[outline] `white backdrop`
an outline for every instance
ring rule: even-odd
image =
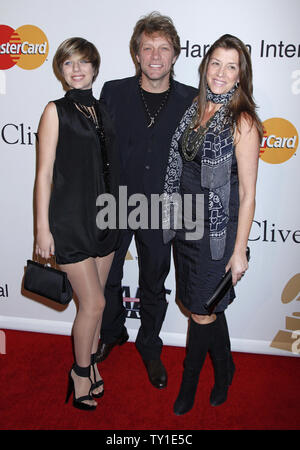
[[[47,102],[62,96],[63,92],[52,71],[52,59],[58,45],[67,37],[80,36],[92,41],[100,51],[102,59],[100,74],[95,84],[94,93],[97,98],[105,81],[134,75],[134,67],[129,52],[129,42],[135,22],[143,15],[155,10],[172,17],[181,38],[182,51],[175,67],[176,79],[187,84],[198,86],[198,69],[205,48],[225,33],[235,34],[250,46],[253,63],[255,100],[259,106],[259,114],[266,127],[267,147],[262,150],[257,191],[257,206],[249,243],[252,255],[249,271],[237,288],[237,298],[227,311],[233,350],[286,355],[300,355],[300,319],[299,304],[300,278],[299,173],[300,165],[297,149],[298,145],[300,84],[299,0],[253,0],[246,5],[238,0],[216,0],[212,3],[200,0],[143,0],[87,0],[83,3],[76,0],[53,1],[37,0],[17,0],[1,4],[0,44],[7,42],[4,37],[5,25],[19,31],[20,41],[30,43],[33,27],[26,31],[24,25],[36,26],[46,35],[48,56],[38,68],[23,68],[23,60],[9,68],[5,68],[5,47],[0,47],[0,95],[1,106],[0,129],[0,161],[1,211],[0,310],[0,328],[25,330],[63,334],[70,334],[76,308],[73,302],[66,308],[54,307],[48,300],[28,298],[21,286],[26,260],[32,256],[33,244],[33,224],[32,211],[36,153],[34,136],[43,109]],[[161,334],[164,344],[184,346],[188,319],[180,312],[175,300],[174,268],[172,267],[167,283],[169,306]],[[136,251],[133,243],[128,254],[123,283],[128,311],[127,325],[132,341],[135,337],[139,326],[137,294],[137,268]]]

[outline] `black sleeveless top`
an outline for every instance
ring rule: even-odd
[[[70,90],[65,97],[55,101],[59,120],[59,134],[53,173],[53,187],[51,195],[49,211],[49,221],[55,244],[56,260],[58,264],[63,264],[79,262],[89,257],[104,256],[115,250],[118,245],[119,234],[117,230],[101,230],[97,227],[96,218],[99,209],[96,205],[96,200],[99,195],[107,191],[107,186],[104,181],[103,169],[104,165],[103,156],[103,149],[97,132],[94,123],[78,110],[74,102],[73,94],[76,90]],[[115,152],[113,131],[110,119],[103,105],[93,98],[95,109],[99,118],[102,121],[106,139],[105,151],[109,164],[109,185],[111,190],[114,195],[118,184],[118,177],[117,158]]]

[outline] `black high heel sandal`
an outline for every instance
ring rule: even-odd
[[[98,381],[93,382],[91,388],[91,395],[95,398],[101,398],[104,394],[104,382],[102,379]],[[91,355],[91,367],[93,371],[94,379],[95,381],[96,379],[96,374],[94,365],[96,364],[96,353],[95,353]],[[100,387],[101,386],[103,386],[103,390],[101,392],[97,393],[93,393],[93,389],[94,390]]]
[[[91,405],[83,402],[86,400],[94,400],[91,394],[91,387],[87,396],[85,395],[78,398],[75,397],[75,388],[74,381],[71,375],[72,369],[77,376],[89,378],[91,382],[91,386],[92,388],[92,382],[90,376],[90,366],[86,367],[80,367],[75,362],[69,374],[67,393],[65,403],[68,403],[70,397],[73,392],[73,406],[78,409],[85,410],[95,410],[97,405]]]

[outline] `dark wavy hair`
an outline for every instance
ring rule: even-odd
[[[206,90],[207,82],[206,75],[209,61],[213,53],[217,48],[234,49],[239,53],[239,81],[238,86],[228,106],[233,118],[233,121],[236,123],[239,131],[240,118],[242,114],[245,113],[247,119],[251,125],[255,125],[261,138],[263,134],[263,130],[261,122],[256,113],[256,105],[253,98],[252,67],[250,54],[244,43],[238,38],[229,34],[225,34],[218,39],[209,49],[205,55],[199,67],[200,78],[198,100],[198,119],[196,125],[197,127],[201,122],[205,110],[206,102]]]

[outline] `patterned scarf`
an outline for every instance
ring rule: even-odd
[[[221,108],[217,111],[207,130],[202,146],[201,159],[201,184],[203,188],[209,189],[209,212],[210,244],[211,256],[214,261],[223,258],[226,242],[226,229],[229,217],[230,180],[233,151],[233,123],[227,106],[235,91],[235,87],[225,94],[213,94],[207,86],[207,100],[222,104]],[[163,202],[162,219],[164,242],[168,242],[175,237],[175,229],[181,226],[178,221],[180,182],[183,164],[178,145],[180,139],[187,127],[192,125],[198,113],[198,105],[196,100],[185,113],[172,138],[162,198]]]

